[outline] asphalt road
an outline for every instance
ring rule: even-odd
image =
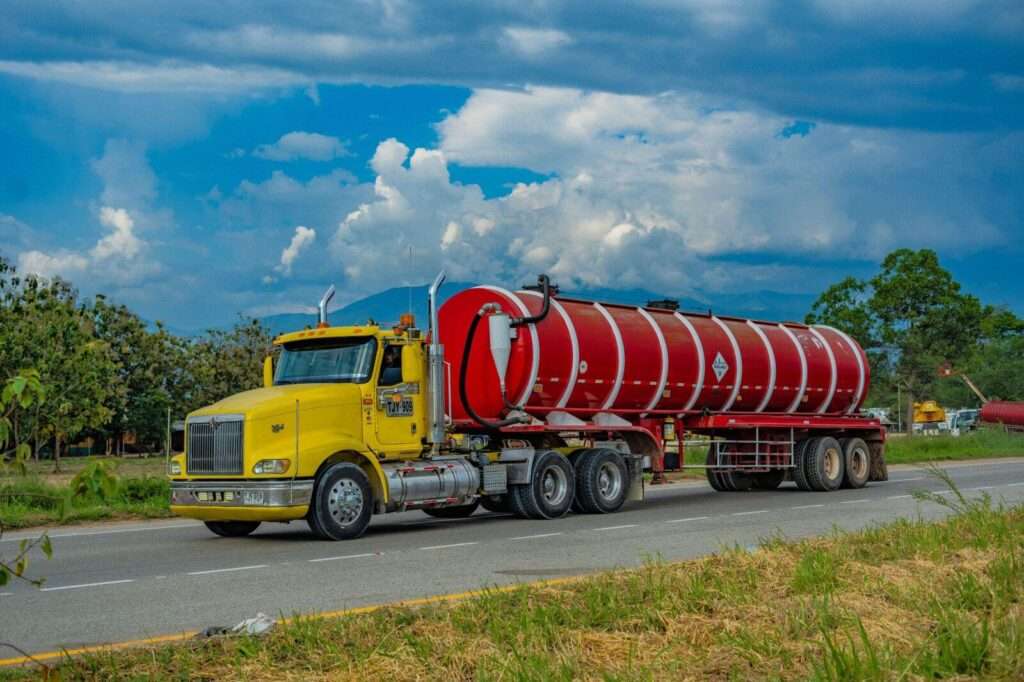
[[[946,512],[936,504],[918,502],[911,494],[917,490],[943,490],[942,484],[919,469],[893,468],[890,481],[832,493],[799,492],[790,483],[773,492],[716,493],[702,483],[648,487],[648,498],[612,515],[573,515],[554,521],[529,521],[481,511],[468,519],[438,521],[418,512],[377,516],[367,534],[356,541],[333,543],[314,540],[304,523],[264,525],[249,539],[217,538],[196,522],[180,520],[52,531],[54,558],[33,563],[33,572],[47,579],[42,590],[18,583],[0,589],[0,641],[13,642],[33,653],[154,636],[235,623],[260,611],[273,616],[334,610],[636,565],[648,558],[683,559],[710,553],[728,545],[750,546],[773,532],[797,538],[830,532],[834,526],[851,530],[902,516],[938,517]],[[946,467],[963,492],[972,495],[988,494],[1012,502],[1024,501],[1024,459],[952,464]],[[0,548],[7,555],[24,533],[5,535]],[[0,660],[16,653],[0,651]]]

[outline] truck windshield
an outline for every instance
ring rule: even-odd
[[[275,374],[274,385],[302,383],[364,383],[371,377],[377,345],[374,338],[358,337],[339,339],[319,339],[289,344],[282,351]]]

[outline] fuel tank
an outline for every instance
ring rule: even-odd
[[[537,417],[556,409],[583,418],[601,411],[626,416],[685,414],[691,412],[845,414],[856,412],[866,396],[870,380],[867,358],[858,344],[846,334],[830,327],[760,321],[552,296],[548,316],[539,322],[516,327],[508,355],[506,381],[508,401]],[[470,419],[459,397],[460,365],[472,319],[485,304],[495,304],[513,318],[539,314],[543,304],[542,294],[531,290],[509,291],[498,287],[480,285],[450,296],[439,312],[440,341],[444,344],[449,376],[447,383],[448,404],[454,421]],[[480,323],[474,336],[467,369],[467,396],[474,410],[485,419],[497,419],[504,411],[498,376],[489,346],[489,325]]]
[[[994,401],[989,401],[982,406],[980,413],[980,418],[982,422],[1000,424],[1017,429],[1024,429],[1024,402]]]

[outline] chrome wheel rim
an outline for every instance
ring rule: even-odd
[[[562,467],[552,465],[546,468],[543,473],[541,479],[541,493],[546,503],[551,506],[556,507],[564,502],[568,495],[568,477]]]
[[[343,478],[336,482],[329,491],[328,498],[328,510],[333,520],[340,525],[345,526],[350,525],[356,521],[361,515],[364,503],[362,489],[353,479]]]
[[[840,461],[839,454],[836,449],[831,448],[826,451],[824,459],[824,466],[826,477],[832,481],[838,477],[840,469]]]
[[[598,491],[601,497],[606,500],[613,500],[617,498],[621,491],[622,487],[622,473],[619,467],[612,462],[605,462],[600,466],[597,477],[597,485]]]

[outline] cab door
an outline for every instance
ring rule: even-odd
[[[422,348],[414,344],[387,343],[383,350],[376,380],[375,400],[376,432],[379,443],[391,452],[417,452],[421,450],[424,408],[422,373],[418,368],[416,355],[422,363]],[[419,381],[402,381],[403,376]]]

